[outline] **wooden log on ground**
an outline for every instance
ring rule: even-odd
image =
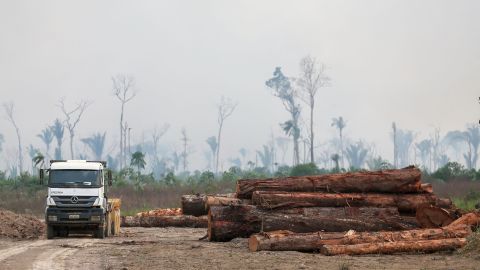
[[[450,207],[452,204],[450,200],[440,200],[435,195],[427,193],[421,194],[395,194],[363,193],[329,193],[307,192],[293,192],[271,191],[254,191],[252,197],[252,203],[261,207],[270,209],[302,207],[311,207],[315,206],[322,207],[398,207],[399,212],[415,212],[418,207],[425,204],[432,205],[438,205],[442,207]]]
[[[420,188],[423,193],[433,193],[433,187],[431,183],[422,183]]]
[[[203,216],[197,217],[189,215],[182,215],[178,216],[125,216],[121,217],[121,226],[124,227],[182,227],[203,228],[207,228],[207,216]]]
[[[372,172],[359,172],[331,174],[270,179],[254,180],[246,179],[237,181],[237,197],[250,199],[254,191],[279,191],[302,192],[316,192],[320,191],[335,192],[368,192],[391,193],[417,193],[422,192],[420,180],[421,178],[421,171],[413,166],[397,170],[388,170]]]
[[[205,202],[205,208],[207,212],[209,210],[211,206],[220,206],[237,205],[248,204],[251,202],[250,200],[234,198],[235,197],[226,197],[215,195],[217,196],[207,196]]]
[[[205,210],[206,195],[203,195],[197,194],[195,195],[185,195],[181,196],[181,203],[182,211],[184,215],[189,215],[198,216],[207,215],[208,212]]]
[[[286,209],[268,210],[260,209],[252,205],[238,205],[234,206],[211,206],[208,217],[208,237],[210,241],[228,241],[234,238],[241,237],[248,237],[252,234],[264,231],[287,230],[300,233],[321,231],[332,232],[341,232],[353,229],[360,231],[377,231],[384,230],[388,231],[395,230],[412,229],[412,226],[403,220],[396,208],[364,208],[350,207],[346,208],[336,207],[331,208],[327,207],[319,207]]]
[[[270,250],[273,251],[313,251],[320,250],[323,245],[347,245],[369,243],[387,242],[408,241],[426,240],[452,238],[464,238],[471,234],[471,230],[469,226],[464,225],[460,225],[454,228],[446,227],[447,228],[421,229],[401,231],[358,232],[350,231],[346,233],[326,233],[322,232],[306,233],[295,233],[288,231],[277,231],[261,233],[250,236],[249,241],[249,247],[250,251]]]
[[[320,250],[323,255],[354,255],[377,254],[390,254],[404,252],[420,252],[424,253],[448,250],[453,250],[465,246],[467,242],[466,238],[451,238],[447,239],[427,240],[409,241],[387,242],[358,244],[352,245],[323,245]]]
[[[455,220],[456,216],[451,212],[446,209],[438,207],[426,205],[423,205],[418,208],[416,212],[416,218],[419,225],[423,228],[433,228],[447,226]]]
[[[447,227],[451,227],[453,228],[464,225],[470,226],[473,230],[474,229],[480,226],[480,212],[472,212],[463,215],[459,218],[454,221],[447,226]]]

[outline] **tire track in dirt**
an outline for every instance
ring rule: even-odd
[[[66,269],[67,258],[71,262],[75,263],[74,258],[72,261],[72,255],[79,251],[81,249],[86,248],[94,244],[100,240],[96,239],[76,239],[75,238],[62,241],[56,243],[53,247],[44,251],[38,255],[33,263],[32,269],[37,270],[45,270]]]
[[[49,241],[45,240],[37,240],[37,241],[14,246],[12,247],[0,250],[0,262],[5,260],[11,257],[28,251],[29,249],[43,246],[49,243]]]

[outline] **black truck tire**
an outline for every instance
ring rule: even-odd
[[[111,222],[110,215],[107,213],[105,217],[105,237],[109,237],[111,234]]]
[[[99,225],[96,230],[95,233],[95,238],[104,239],[105,237],[105,221],[104,223]]]
[[[46,229],[47,235],[47,239],[53,239],[56,235],[56,231],[52,225],[47,225],[47,231]]]

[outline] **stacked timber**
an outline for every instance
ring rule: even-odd
[[[211,206],[219,206],[248,204],[250,200],[237,199],[235,193],[230,193],[226,194],[222,194],[210,195],[203,194],[185,195],[181,196],[181,202],[182,210],[185,215],[202,216],[208,214],[208,211]]]
[[[465,237],[471,233],[471,226],[480,219],[480,215],[466,215],[458,219],[462,215],[453,208],[451,200],[437,197],[434,193],[431,184],[421,182],[421,171],[412,166],[402,169],[371,172],[358,172],[256,180],[244,179],[237,182],[236,198],[230,198],[221,203],[207,205],[208,213],[208,240],[213,241],[228,241],[237,237],[249,237],[249,247],[252,251],[273,250],[319,251],[326,255],[410,252],[430,252],[440,250],[454,249],[465,245]]]

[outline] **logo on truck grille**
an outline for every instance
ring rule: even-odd
[[[79,200],[77,196],[72,196],[71,198],[71,202],[74,204],[78,203]]]

